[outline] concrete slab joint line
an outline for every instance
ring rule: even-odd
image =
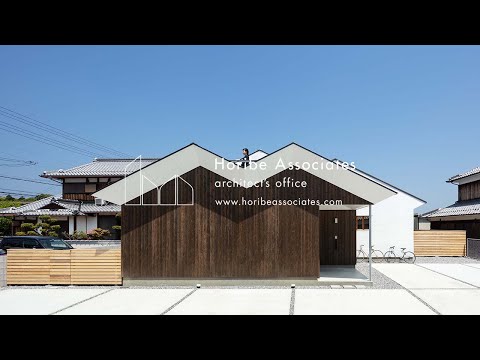
[[[292,288],[290,304],[289,315],[294,315],[295,301],[295,288]]]
[[[435,270],[429,268],[418,264],[413,264],[422,268],[438,274],[449,278],[460,282],[478,289],[479,287],[473,284],[454,277],[448,275]]]
[[[410,290],[405,288],[405,290],[422,303],[436,313],[436,315],[443,315],[440,312],[429,304],[414,293]]]
[[[195,292],[200,289],[200,288],[195,287],[193,290],[178,301],[168,308],[163,312],[160,314],[158,315],[165,315],[170,311],[181,303]]]
[[[105,294],[109,292],[114,290],[116,288],[112,288],[99,294],[97,294],[88,298],[73,304],[61,309],[54,312],[48,315],[54,315],[63,311],[67,309],[71,308],[80,304],[88,301],[95,298]]]

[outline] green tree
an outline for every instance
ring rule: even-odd
[[[51,194],[38,194],[40,195],[36,195],[34,198],[35,202],[36,201],[52,196]]]
[[[10,218],[4,217],[0,217],[0,235],[10,235],[11,233],[12,220]]]
[[[21,236],[28,235],[38,235],[47,236],[58,237],[61,226],[52,224],[56,222],[56,220],[47,215],[43,215],[38,217],[41,222],[35,224],[31,223],[25,223],[21,224],[22,231],[21,234],[17,233],[17,235]]]

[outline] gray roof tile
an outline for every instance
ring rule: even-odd
[[[480,167],[476,167],[476,168],[462,174],[456,175],[447,180],[450,182],[457,180],[473,175],[480,173]]]
[[[121,211],[121,206],[113,204],[109,204],[101,206],[96,205],[93,203],[82,203],[79,213],[79,203],[75,201],[64,200],[58,197],[51,196],[47,198],[24,205],[17,208],[12,208],[0,209],[0,215],[6,215],[10,214],[31,216],[50,215],[60,215],[64,216],[73,215],[83,215],[91,213],[116,213]],[[54,210],[48,209],[40,209],[51,202],[53,202],[65,208],[63,209]]]
[[[480,214],[480,199],[474,199],[476,200],[460,201],[454,204],[447,207],[438,209],[424,214],[421,216],[427,218],[440,217],[450,216],[467,215],[471,215]]]
[[[134,159],[95,159],[93,162],[64,170],[46,171],[40,176],[45,177],[59,177],[82,176],[125,176],[125,167],[128,165],[127,175],[140,169],[140,163],[138,160],[134,163],[130,164]],[[159,159],[156,158],[150,158],[146,159],[142,159],[142,167],[149,165]]]

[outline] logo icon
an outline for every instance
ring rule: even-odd
[[[138,156],[124,168],[124,198],[126,206],[189,206],[194,205],[195,192],[193,186],[187,181],[179,175],[175,175],[163,183],[159,185],[146,176],[143,171],[142,161],[142,157]],[[129,187],[138,188],[139,193],[138,194],[139,202],[133,203],[127,201],[127,188]],[[145,201],[145,194],[156,189],[156,197],[153,197],[155,201]],[[138,172],[140,181],[129,181],[128,176],[135,172]],[[174,187],[174,197],[172,200],[171,185],[167,189],[166,185],[173,181]],[[180,199],[180,194],[182,195]]]

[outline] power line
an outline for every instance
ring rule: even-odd
[[[34,194],[22,193],[10,192],[0,191],[0,194],[11,195],[26,197],[32,197],[38,195],[42,195],[40,194]]]
[[[92,157],[92,155],[86,151],[78,151],[64,146],[59,144],[55,144],[47,141],[43,141],[35,137],[27,135],[21,131],[12,130],[9,128],[2,128],[3,125],[0,124],[0,129],[5,131],[11,133],[25,137],[38,142],[58,148],[64,150],[76,153],[84,156],[91,157]],[[50,138],[49,141],[53,141]]]
[[[5,193],[15,194],[19,194],[34,195],[40,195],[40,193],[36,193],[27,191],[18,190],[14,189],[0,188],[1,191],[0,192]]]
[[[68,138],[71,141],[90,146],[98,149],[112,154],[126,156],[130,156],[127,154],[122,152],[94,142],[71,133],[62,130],[35,119],[2,106],[0,108],[6,110],[7,112],[1,110],[0,114],[7,114],[12,116],[22,123],[30,125],[44,131]]]
[[[98,155],[98,153],[88,150],[83,149],[66,143],[61,142],[57,140],[49,138],[45,136],[34,132],[29,130],[24,129],[20,127],[10,124],[6,122],[0,121],[0,123],[9,128],[17,131],[24,132],[31,135],[31,136],[38,137],[47,141],[51,141],[56,142],[56,143],[65,147],[70,147],[77,150],[94,156]]]
[[[111,152],[111,151],[101,148],[101,146],[92,145],[85,142],[79,141],[76,140],[65,136],[59,132],[61,131],[51,130],[27,121],[15,115],[0,111],[0,115],[14,120],[18,120],[23,123],[28,124],[28,125],[49,133],[60,137],[65,140],[72,141],[79,143],[82,145],[86,145],[92,148],[94,148],[94,150],[98,150],[102,152]],[[72,145],[68,145],[73,147],[78,149],[79,148]],[[35,135],[39,136],[43,135],[39,135],[35,133]],[[88,151],[90,150],[86,150],[84,151]],[[118,156],[118,154],[114,155]],[[123,153],[119,153],[122,154],[123,156]]]
[[[0,157],[0,161],[11,162],[18,163],[22,163],[30,165],[34,165],[38,164],[37,162],[33,161],[29,161],[16,159]]]
[[[63,186],[61,184],[55,183],[50,183],[37,180],[29,179],[25,179],[13,177],[2,175],[0,175],[0,178],[4,178],[21,181],[35,183],[47,185],[59,186]]]

